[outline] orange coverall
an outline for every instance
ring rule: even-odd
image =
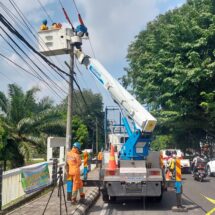
[[[73,183],[72,201],[72,202],[76,202],[76,197],[77,199],[78,190],[80,193],[80,197],[83,198],[85,197],[85,195],[83,191],[83,181],[82,183],[80,172],[81,160],[79,152],[77,148],[73,147],[71,151],[67,153],[67,161],[69,168],[69,176],[71,176]]]
[[[83,155],[84,157],[84,180],[88,179],[87,178],[88,168],[88,153],[86,150]]]
[[[98,154],[97,159],[100,161],[102,161],[103,157],[103,153],[100,151]],[[101,168],[102,167],[101,163],[96,165],[98,166],[97,167]]]
[[[102,152],[99,152],[98,155],[98,160],[102,160],[103,157]]]
[[[88,152],[86,150],[84,153],[84,167],[87,167],[88,165]]]

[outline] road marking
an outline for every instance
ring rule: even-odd
[[[108,204],[106,203],[105,203],[102,208],[102,210],[100,214],[101,215],[105,215],[107,211]]]
[[[209,201],[213,204],[215,205],[215,199],[210,198],[205,196],[201,194],[203,196]],[[211,209],[208,213],[207,211],[206,215],[212,215],[213,213],[214,211],[215,213],[215,208]]]

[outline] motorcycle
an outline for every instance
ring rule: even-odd
[[[198,163],[193,173],[193,177],[195,181],[196,180],[202,182],[203,182],[203,181],[206,177],[207,176],[206,169],[206,163],[204,162],[200,162],[202,163]]]

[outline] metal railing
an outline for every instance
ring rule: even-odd
[[[23,189],[21,181],[21,173],[23,168],[26,168],[26,166],[24,167],[18,168],[11,170],[3,172],[1,181],[1,174],[0,175],[0,210],[8,207],[24,199],[30,195],[26,194]],[[48,161],[50,162],[43,162],[27,166],[30,167],[35,167],[46,163],[48,164],[50,179],[51,184],[55,179],[56,181],[57,173],[57,168],[54,167],[54,173],[53,170],[53,161]],[[64,162],[58,164],[58,167],[63,166],[64,166]],[[2,187],[1,185],[2,182]],[[1,173],[1,169],[0,172]]]
[[[38,166],[42,164],[48,164],[49,171],[50,181],[52,184],[57,182],[57,176],[58,168],[60,167],[64,167],[65,163],[63,162],[59,163],[54,161],[44,162],[42,162],[35,164],[18,168],[11,170],[3,172],[1,166],[0,167],[0,211],[26,198],[32,194],[26,194],[23,189],[21,179],[21,173],[24,168],[28,167],[32,168]],[[91,166],[90,170],[92,170],[96,167],[95,163],[88,166],[90,167]],[[82,162],[81,171],[82,173],[83,171],[83,164]],[[65,171],[65,168],[63,168],[63,171]]]

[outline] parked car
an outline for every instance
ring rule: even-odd
[[[211,159],[207,164],[207,168],[206,166],[208,176],[212,176],[215,175],[215,158]]]

